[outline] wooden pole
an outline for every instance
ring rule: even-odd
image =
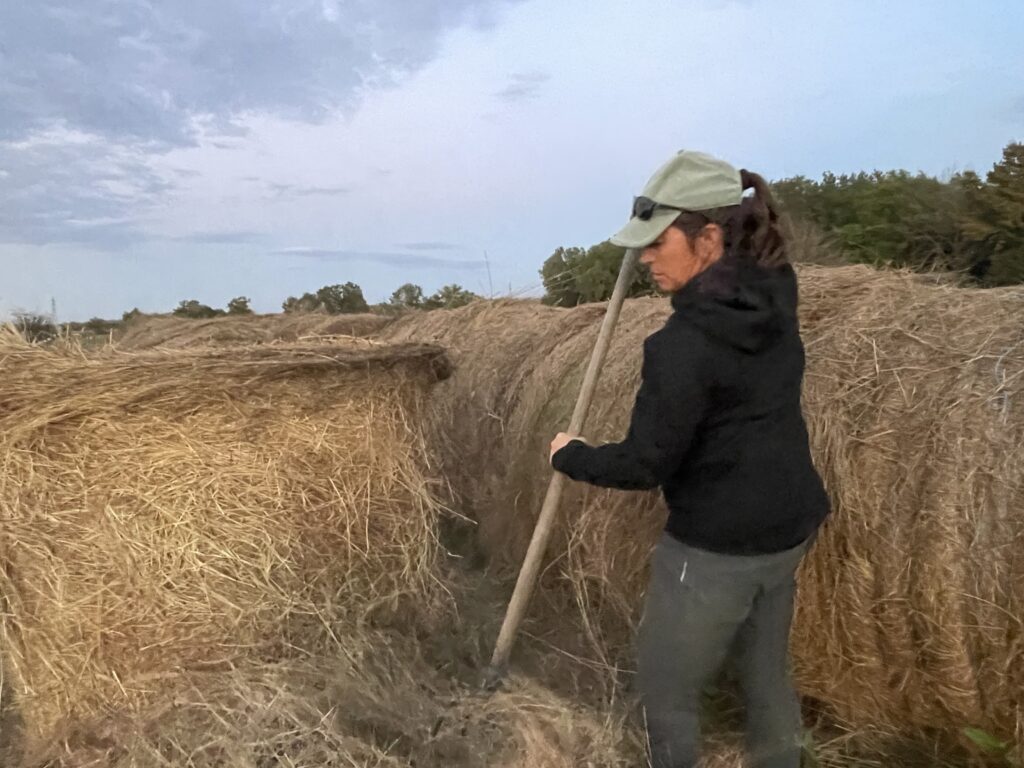
[[[489,688],[497,687],[505,673],[517,632],[526,612],[552,531],[566,480],[563,474],[554,472],[552,477],[494,649],[490,665],[485,675],[485,685]],[[620,270],[584,379],[568,429],[571,434],[582,433],[599,377],[625,297],[631,283],[639,252],[630,248],[625,254]]]

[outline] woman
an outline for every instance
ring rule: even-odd
[[[669,509],[667,526],[655,549],[638,644],[637,686],[644,706],[653,768],[689,768],[699,761],[699,694],[731,654],[735,662],[747,710],[747,749],[753,765],[762,768],[797,768],[800,758],[801,711],[788,669],[788,636],[792,617],[796,569],[829,509],[828,498],[812,462],[800,401],[805,358],[797,321],[797,284],[767,186],[763,178],[698,152],[679,152],[655,173],[634,205],[632,218],[612,241],[638,250],[659,288],[672,294],[673,313],[663,328],[645,340],[641,383],[625,440],[596,447],[562,432],[551,442],[551,465],[573,479],[604,487],[634,490],[661,487]]]

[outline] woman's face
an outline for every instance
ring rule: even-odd
[[[718,225],[708,224],[694,239],[692,244],[683,231],[673,226],[669,227],[651,244],[642,251],[640,261],[649,267],[652,277],[660,290],[671,293],[678,291],[693,279],[721,258],[723,252],[722,231]]]

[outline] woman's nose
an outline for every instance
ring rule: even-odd
[[[650,265],[654,260],[654,255],[651,248],[645,248],[641,253],[640,258],[640,262],[645,265]]]

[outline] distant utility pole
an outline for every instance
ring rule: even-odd
[[[484,258],[487,270],[488,277],[489,293],[488,299],[494,299],[494,292],[492,279],[490,265],[488,255],[486,250],[483,251]]]
[[[51,297],[51,323],[55,328],[57,324],[57,313],[56,302],[55,297]]]

